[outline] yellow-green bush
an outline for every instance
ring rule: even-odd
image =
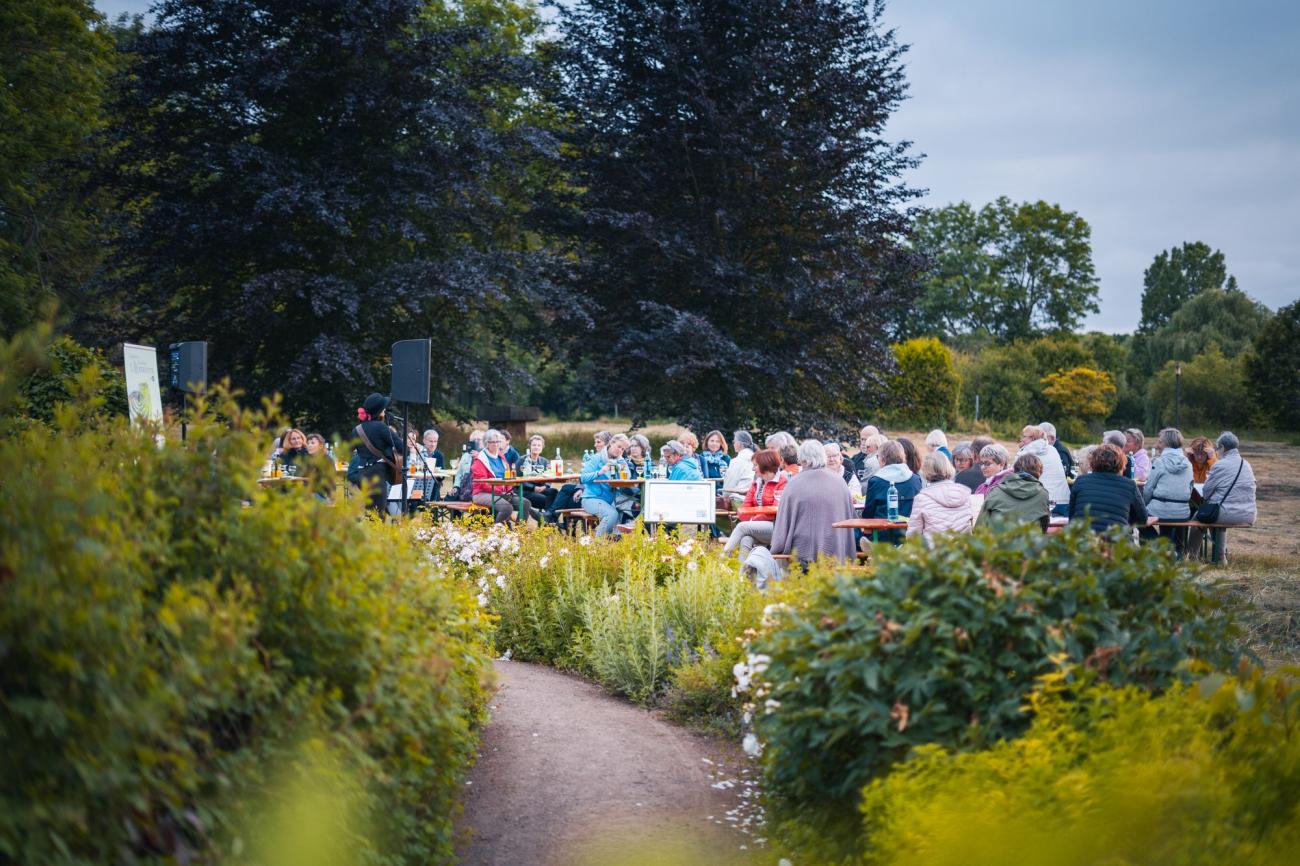
[[[1236,679],[1218,675],[1154,698],[1142,690],[1100,687],[1068,692],[1060,678],[1051,678],[1033,700],[1036,721],[1024,736],[976,753],[952,754],[928,745],[888,776],[864,788],[865,864],[924,863],[934,866],[1001,866],[1008,863],[1032,863],[1038,866],[1087,866],[1091,863],[1278,866],[1295,863],[1300,842],[1300,670],[1294,669],[1266,679],[1253,672]]]
[[[305,492],[263,491],[256,482],[269,418],[222,399],[219,425],[205,406],[190,427],[189,443],[156,446],[152,432],[93,417],[100,380],[92,365],[73,388],[72,401],[53,410],[57,435],[28,431],[0,439],[0,508],[0,779],[0,861],[38,864],[237,861],[270,771],[290,760],[305,737],[317,738],[348,768],[370,837],[357,839],[352,862],[421,864],[448,860],[459,779],[474,753],[489,667],[479,635],[484,626],[470,589],[435,572],[427,556],[398,531],[361,518],[355,502],[329,506]],[[39,354],[0,344],[0,414],[12,409],[18,378]]]

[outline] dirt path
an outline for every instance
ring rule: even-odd
[[[537,665],[499,660],[500,688],[492,702],[491,720],[484,732],[481,757],[468,778],[460,855],[465,866],[555,866],[562,864],[742,862],[756,849],[756,792],[746,760],[726,743],[693,734],[658,718],[651,712],[605,694],[600,687]]]

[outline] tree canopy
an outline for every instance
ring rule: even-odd
[[[1259,407],[1274,423],[1293,430],[1300,427],[1300,300],[1280,310],[1264,327],[1254,343],[1253,350],[1245,359],[1250,388]]]
[[[1004,341],[1076,329],[1088,313],[1097,311],[1097,283],[1091,256],[1090,226],[1080,215],[1044,201],[1014,203],[1004,196],[976,211],[969,203],[961,202],[921,214],[916,221],[914,245],[935,264],[924,281],[924,292],[908,331],[943,336],[980,332]]]
[[[1223,289],[1228,278],[1224,254],[1197,240],[1159,253],[1144,273],[1144,285],[1139,332],[1150,333],[1165,323],[1187,302],[1206,289]],[[1236,286],[1234,278],[1231,288]]]
[[[741,423],[836,426],[882,401],[891,364],[886,328],[908,301],[919,260],[899,246],[909,224],[905,204],[915,194],[898,180],[914,162],[906,144],[885,141],[885,123],[904,97],[903,48],[881,23],[882,5],[862,0],[694,0],[632,4],[582,0],[558,8],[564,37],[555,47],[558,106],[573,121],[564,138],[573,157],[571,182],[551,204],[549,231],[572,244],[571,284],[583,295],[595,326],[580,342],[592,395],[619,399],[637,415],[665,414],[704,428]]]

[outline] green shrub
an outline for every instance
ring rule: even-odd
[[[0,440],[0,460],[17,470],[0,477],[5,520],[0,521],[0,744],[0,861],[30,863],[225,861],[248,849],[261,797],[278,768],[294,763],[303,740],[318,739],[359,787],[347,793],[374,834],[355,838],[354,863],[423,863],[449,859],[459,779],[474,753],[489,666],[479,635],[485,626],[469,588],[441,576],[399,530],[359,518],[359,500],[331,506],[304,491],[262,490],[257,483],[269,418],[219,398],[220,425],[207,405],[199,405],[187,445],[156,446],[151,431],[130,428],[124,420],[96,420],[84,378],[52,420],[61,435],[29,430]],[[0,344],[0,414],[10,409],[28,352]]]
[[[1057,677],[1032,699],[1035,721],[1024,737],[975,753],[953,754],[937,746],[921,747],[913,758],[863,790],[866,863],[992,866],[1020,862],[1049,866],[1083,866],[1100,863],[1254,864],[1272,866],[1294,863],[1300,842],[1300,696],[1294,669],[1268,679],[1253,673],[1238,680],[1216,676],[1154,698],[1139,689],[1090,688],[1072,694]]]
[[[898,373],[891,378],[889,386],[891,395],[901,408],[890,417],[904,424],[926,427],[949,427],[955,422],[962,380],[954,364],[954,356],[950,349],[934,337],[923,337],[909,340],[891,347],[898,365]]]
[[[752,642],[750,652],[769,666],[756,672],[754,703],[776,702],[756,717],[756,731],[765,743],[768,789],[795,804],[834,801],[849,809],[862,785],[926,742],[955,747],[980,746],[1021,733],[1031,720],[1022,705],[1033,683],[1044,674],[1071,663],[1096,670],[1110,681],[1160,689],[1177,680],[1182,663],[1195,656],[1217,664],[1229,662],[1226,620],[1217,616],[1167,550],[1096,539],[1084,526],[1046,536],[1032,526],[950,536],[932,548],[914,541],[878,556],[875,580],[832,575],[814,581],[806,598],[782,612],[775,626]]]

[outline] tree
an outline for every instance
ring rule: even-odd
[[[1114,409],[1118,392],[1115,383],[1110,374],[1085,366],[1079,366],[1042,377],[1043,393],[1063,414],[1068,419],[1076,419],[1086,424],[1094,423],[1105,419]]]
[[[564,142],[574,156],[572,179],[550,205],[548,230],[571,239],[574,265],[569,278],[585,297],[596,327],[580,340],[581,356],[597,367],[590,393],[606,401],[616,396],[638,417],[666,414],[703,429],[741,424],[831,428],[857,422],[868,407],[882,402],[892,364],[886,328],[910,302],[918,259],[898,243],[909,226],[905,203],[915,196],[898,178],[915,163],[905,144],[885,141],[885,124],[904,96],[902,48],[881,24],[882,6],[866,0],[658,0],[635,4],[586,0],[558,7],[563,37],[554,47],[558,77],[556,101],[573,123]]]
[[[525,96],[538,85],[538,63],[524,49],[536,26],[532,13],[506,0],[487,0],[455,5],[423,0],[333,0],[321,3],[251,0],[201,4],[167,0],[155,7],[155,25],[135,40],[138,62],[117,103],[125,121],[117,144],[124,211],[137,215],[124,232],[106,303],[113,329],[161,342],[182,337],[212,341],[211,372],[257,395],[283,391],[287,408],[300,419],[342,421],[366,390],[387,389],[386,363],[392,341],[431,336],[437,345],[434,404],[440,407],[530,381],[527,353],[515,351],[510,338],[571,308],[538,273],[517,218],[526,207],[533,172],[552,146]]]
[[[41,317],[48,301],[83,282],[98,261],[95,213],[83,188],[93,136],[103,123],[102,103],[107,83],[116,63],[112,39],[102,30],[102,17],[88,0],[8,0],[0,5],[0,163],[0,336],[10,335]]]
[[[1257,404],[1272,421],[1280,427],[1291,429],[1300,428],[1300,300],[1283,308],[1269,321],[1255,341],[1253,351],[1245,358],[1249,386]]]
[[[1148,374],[1161,368],[1170,360],[1188,361],[1207,350],[1211,344],[1217,345],[1226,358],[1235,358],[1249,350],[1273,315],[1269,310],[1238,289],[1206,289],[1187,302],[1153,333],[1136,335],[1135,344],[1138,349],[1135,358],[1142,372]]]
[[[1204,290],[1224,288],[1227,276],[1224,254],[1197,240],[1159,253],[1144,273],[1144,285],[1139,332],[1150,333],[1165,323],[1188,301]],[[1235,278],[1231,284],[1235,289]]]
[[[1245,357],[1229,358],[1212,342],[1204,351],[1182,365],[1179,406],[1176,413],[1175,395],[1176,361],[1169,361],[1153,377],[1148,387],[1149,420],[1156,426],[1175,424],[1175,415],[1184,428],[1220,427],[1253,424],[1256,413],[1247,388]]]
[[[923,332],[944,336],[965,332],[984,332],[1004,341],[1075,329],[1087,313],[1097,311],[1097,283],[1091,258],[1090,227],[1080,215],[1043,201],[1014,204],[1005,196],[975,212],[966,201],[921,215],[914,238],[915,247],[935,263],[926,280],[917,322]]]
[[[956,422],[957,406],[961,385],[961,379],[955,367],[952,351],[934,337],[914,339],[892,346],[898,370],[891,382],[891,391],[899,408],[892,416],[907,424],[929,427],[935,426],[950,427]]]

